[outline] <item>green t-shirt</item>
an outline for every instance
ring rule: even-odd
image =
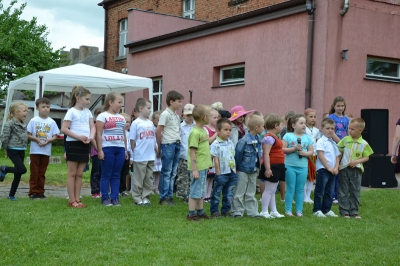
[[[211,159],[211,157],[207,131],[204,129],[200,129],[195,126],[191,131],[188,140],[188,170],[192,170],[192,167],[190,155],[190,149],[195,147],[196,151],[196,163],[198,171],[207,169],[213,166]]]
[[[364,140],[361,137],[356,141],[355,142],[351,136],[347,136],[340,140],[337,144],[338,148],[341,153],[343,153],[342,159],[341,160],[339,169],[343,169],[347,167],[351,161],[357,160],[366,157],[368,157],[373,154],[373,151],[369,144]],[[361,164],[357,164],[356,167],[361,169],[362,173],[364,170],[363,165]]]

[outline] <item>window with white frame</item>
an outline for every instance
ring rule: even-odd
[[[161,111],[162,109],[162,78],[156,78],[158,79],[153,79],[153,111]]]
[[[128,20],[126,19],[124,19],[120,21],[119,26],[120,24],[119,39],[119,56],[126,56],[127,47],[126,49],[124,46],[127,42],[128,28]]]
[[[368,57],[367,60],[366,73],[366,77],[371,78],[386,80],[391,81],[389,80],[400,81],[400,60],[398,61],[394,60],[377,58],[373,57]]]
[[[183,17],[186,18],[194,19],[195,7],[195,0],[183,0]]]
[[[245,72],[245,66],[246,65],[242,64],[241,65],[237,65],[226,67],[221,68],[220,71],[220,86],[226,86],[238,84],[244,84]]]

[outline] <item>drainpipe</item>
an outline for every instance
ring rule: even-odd
[[[308,30],[307,51],[306,76],[305,100],[305,109],[310,108],[311,106],[311,90],[312,68],[312,64],[313,46],[314,24],[314,16],[315,4],[314,0],[307,0],[306,4],[306,8],[308,15]]]
[[[350,0],[344,0],[344,4],[343,8],[340,12],[341,16],[344,16],[348,11],[350,4]]]
[[[105,1],[102,2],[97,5],[103,7],[105,16],[104,17],[104,47],[103,64],[103,68],[106,69],[107,65],[107,32],[108,34],[107,27],[107,10],[106,6],[104,2],[107,2]]]

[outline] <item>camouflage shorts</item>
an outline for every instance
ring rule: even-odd
[[[187,199],[189,194],[190,188],[190,183],[189,172],[187,168],[187,160],[181,159],[179,159],[178,167],[177,171],[176,190],[176,196],[183,199]]]

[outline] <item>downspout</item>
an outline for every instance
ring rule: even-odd
[[[340,12],[341,16],[344,16],[348,11],[350,4],[350,0],[344,0],[344,6],[342,10]]]
[[[308,15],[308,30],[307,51],[306,76],[305,100],[305,109],[311,107],[311,88],[312,70],[312,66],[313,46],[314,24],[314,16],[315,4],[314,0],[307,0],[306,4],[306,8]]]
[[[104,3],[105,1],[102,2],[98,4],[98,6],[102,6],[104,10],[105,15],[104,18],[104,47],[103,64],[103,68],[106,69],[107,69],[107,35],[108,31],[107,30],[107,9],[105,3]]]

